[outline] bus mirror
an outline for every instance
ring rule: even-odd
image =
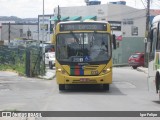
[[[53,44],[55,44],[55,40],[56,36],[57,35],[53,34],[51,42]]]
[[[113,48],[114,49],[116,49],[116,37],[114,33],[112,36]]]
[[[150,47],[151,43],[149,42],[147,42],[147,46],[146,51],[148,53],[150,53]]]

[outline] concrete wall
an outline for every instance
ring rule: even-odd
[[[128,64],[128,59],[130,56],[132,54],[136,52],[144,52],[145,48],[144,43],[144,38],[142,37],[137,38],[129,37],[124,37],[122,41],[119,42],[119,47],[115,50],[113,50],[113,63],[116,64]]]
[[[2,39],[2,23],[15,23],[15,21],[0,21],[0,42]]]
[[[28,40],[27,31],[30,30],[31,32],[31,36],[29,36],[29,39],[37,39],[38,41],[38,31],[37,33],[38,29],[38,24],[21,24],[11,23],[10,26],[10,40],[12,40],[18,38],[27,38]],[[9,38],[9,24],[7,23],[3,23],[2,26],[1,36],[2,40],[8,40]]]

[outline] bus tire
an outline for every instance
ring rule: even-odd
[[[155,83],[156,87],[156,91],[158,94],[158,92],[160,88],[159,89],[160,83],[160,75],[158,71],[156,74]]]
[[[103,90],[109,91],[109,84],[103,84]]]
[[[133,69],[137,69],[137,66],[132,66]]]
[[[63,84],[59,84],[59,88],[60,92],[61,90],[65,90],[65,85]]]

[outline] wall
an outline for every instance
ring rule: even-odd
[[[61,16],[72,16],[70,17],[75,16],[83,16],[81,17],[88,16],[94,16],[96,15],[99,21],[102,17],[102,19],[106,19],[106,17],[108,13],[105,11],[108,11],[108,7],[105,5],[93,5],[91,6],[84,6],[68,7],[60,7],[60,12]],[[54,15],[55,13],[55,16],[57,16],[58,10],[58,8],[55,8],[54,12],[55,11]]]
[[[131,37],[124,37],[122,41],[119,42],[119,48],[118,48],[115,50],[113,50],[113,63],[118,65],[123,64],[125,65],[128,64],[128,59],[130,56],[132,54],[136,52],[144,52],[145,49],[144,44],[144,37],[135,38]]]
[[[2,23],[15,23],[15,21],[0,21],[0,40],[2,40]]]
[[[27,24],[17,23],[11,23],[10,26],[10,40],[12,40],[18,38],[24,38],[28,39],[27,32],[27,31],[31,31],[31,36],[29,36],[29,39],[34,39],[38,40],[38,34],[36,33],[38,30],[38,24],[31,23]],[[3,23],[2,26],[2,40],[8,40],[9,38],[9,24],[7,23]]]
[[[52,41],[51,40],[51,36],[53,33],[53,25],[50,20],[54,15],[44,15],[44,33],[43,32],[43,15],[38,15],[38,24],[39,22],[38,26],[39,36],[39,40],[43,41],[43,40],[44,39],[44,41],[48,42]],[[43,37],[43,33],[44,34],[44,38]]]

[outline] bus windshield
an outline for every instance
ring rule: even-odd
[[[62,33],[57,35],[56,48],[56,52],[58,53],[56,56],[57,60],[60,62],[71,62],[75,63],[84,62],[90,63],[88,62],[105,62],[110,59],[111,55],[111,51],[110,34],[104,33],[93,32],[87,33],[75,33],[71,32],[69,33]]]

